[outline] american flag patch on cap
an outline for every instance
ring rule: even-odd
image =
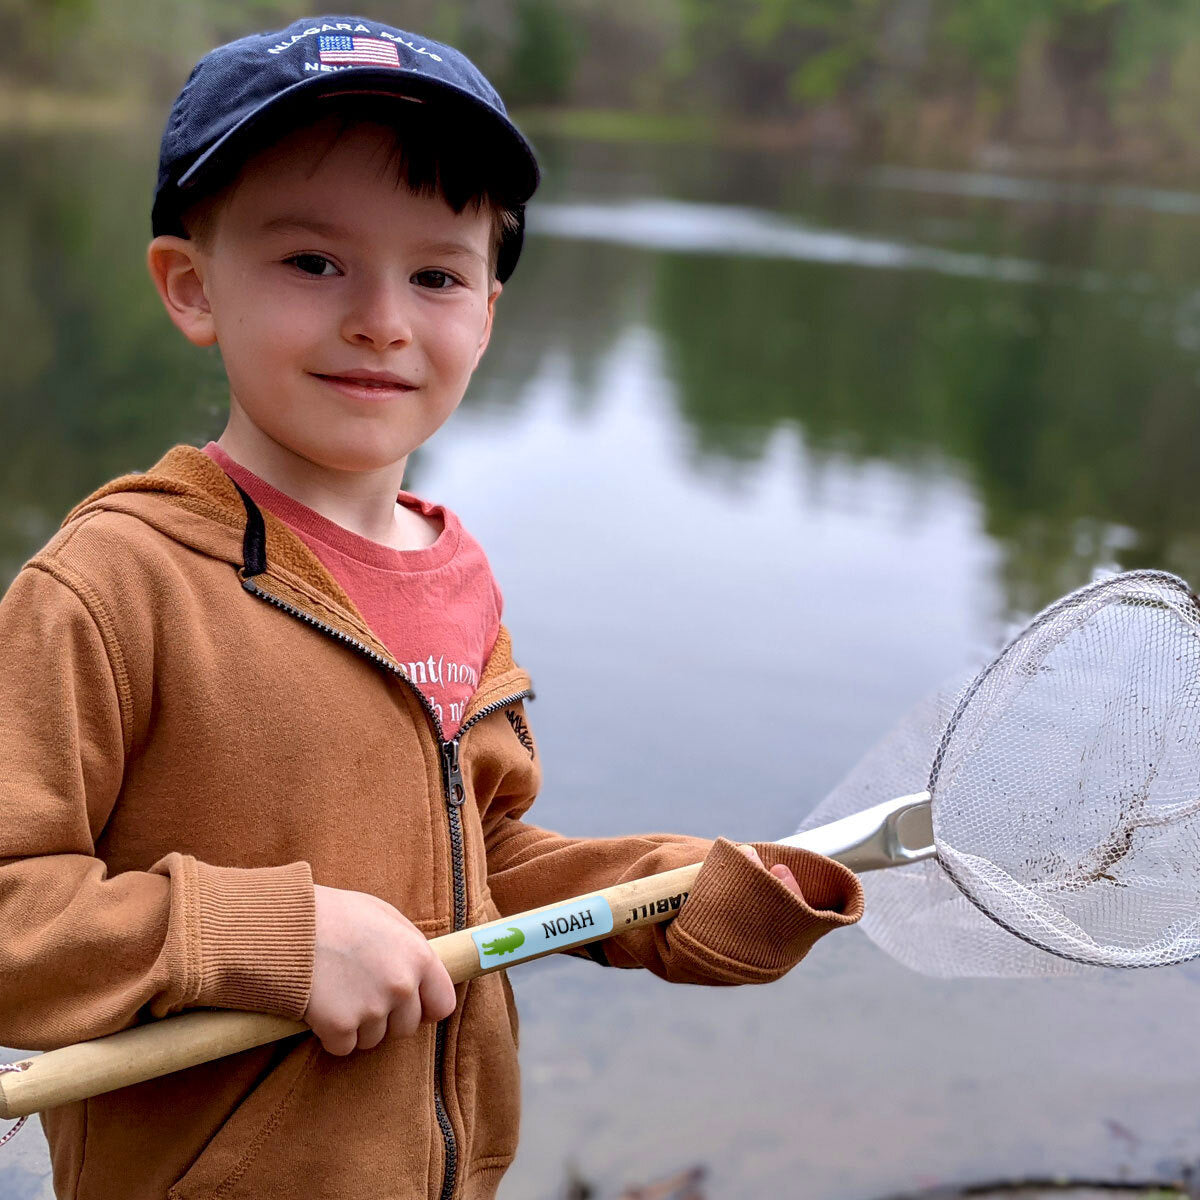
[[[378,38],[357,36],[321,36],[319,40],[319,58],[322,63],[399,67],[400,63],[397,48],[393,42]]]

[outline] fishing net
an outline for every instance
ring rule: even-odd
[[[872,750],[803,823],[808,830],[896,796],[929,791],[936,858],[863,875],[867,904],[862,927],[882,948],[909,967],[934,976],[1041,976],[1083,971],[1096,966],[1140,967],[1171,964],[1200,956],[1200,608],[1184,582],[1163,572],[1139,571],[1118,574],[1078,590],[1046,609],[978,675],[923,702]]]

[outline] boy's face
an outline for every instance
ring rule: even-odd
[[[443,197],[416,196],[396,180],[393,136],[387,129],[358,125],[340,135],[331,121],[295,132],[249,162],[215,216],[215,228],[199,242],[182,241],[196,278],[176,281],[193,291],[197,310],[184,320],[167,304],[172,316],[191,340],[219,344],[236,409],[276,443],[318,466],[351,471],[377,470],[399,462],[443,425],[460,401],[490,337],[495,298],[501,289],[488,270],[492,220],[487,208],[455,214]]]

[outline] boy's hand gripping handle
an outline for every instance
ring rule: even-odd
[[[304,1023],[259,1013],[225,1010],[197,1010],[44,1053],[16,1064],[21,1070],[0,1073],[0,1118],[16,1118],[154,1078],[310,1030]],[[643,926],[663,922],[677,914],[702,866],[693,864],[432,939],[431,944],[456,984],[522,961],[584,945]],[[786,844],[821,852],[860,872],[929,857],[934,852],[928,830],[929,798],[925,793],[885,803],[832,824],[781,840]]]

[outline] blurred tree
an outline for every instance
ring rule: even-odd
[[[834,142],[904,158],[970,159],[989,144],[1050,150],[1035,166],[1062,161],[1057,155],[1079,149],[1136,166],[1200,163],[1200,0],[646,0],[618,6],[603,0],[375,0],[372,16],[458,45],[494,80],[514,106],[568,106],[718,118],[735,128],[801,144],[823,128],[834,131]],[[197,57],[219,42],[305,16],[311,6],[296,0],[0,0],[7,36],[0,46],[0,99],[31,89],[169,101]]]
[[[744,28],[748,44],[764,52],[786,44],[795,31],[804,31],[812,40],[812,51],[803,59],[793,64],[788,80],[788,91],[794,99],[824,101],[834,97],[856,82],[856,74],[875,59],[879,48],[883,17],[892,5],[891,0],[763,0]]]
[[[514,11],[515,34],[502,92],[509,104],[552,104],[568,98],[580,51],[578,35],[574,14],[565,6],[549,0],[517,0]]]

